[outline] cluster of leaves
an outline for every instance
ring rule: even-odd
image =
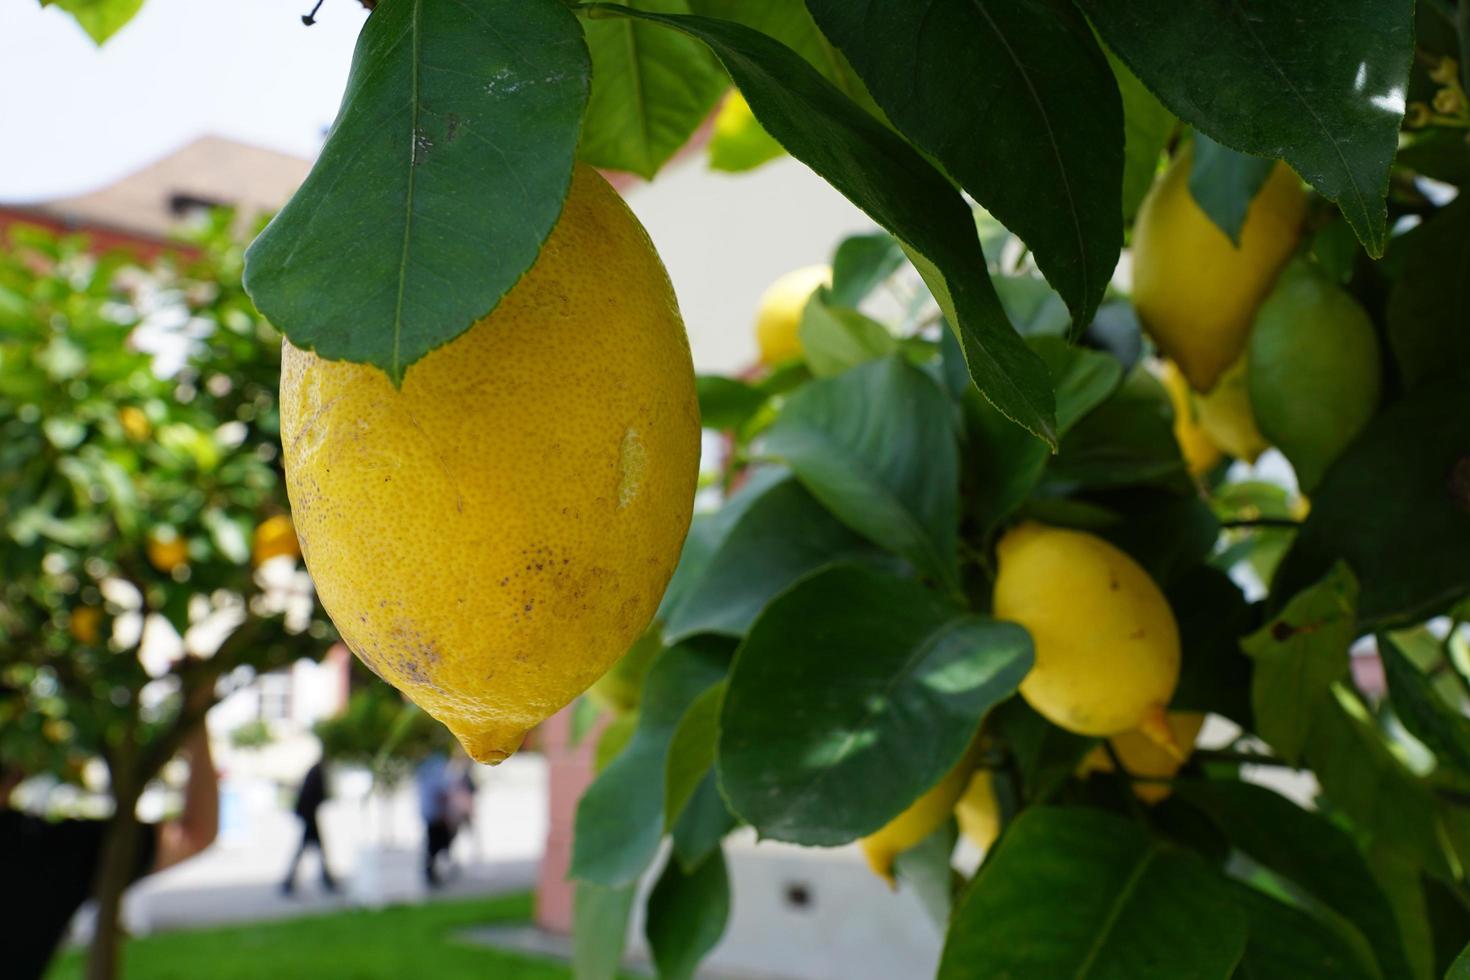
[[[86,240],[15,225],[0,255],[0,512],[6,542],[0,554],[0,668],[5,692],[0,752],[8,766],[76,778],[86,758],[102,757],[115,782],[138,788],[165,762],[182,736],[178,698],[238,668],[267,669],[322,651],[329,633],[308,586],[290,573],[273,587],[252,564],[252,538],[257,524],[287,507],[279,465],[276,395],[280,340],[255,312],[240,285],[242,248],[229,234],[231,215],[221,213],[199,230],[196,242],[146,266],[127,254],[92,254]]]

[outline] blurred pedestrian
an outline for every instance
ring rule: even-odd
[[[424,874],[426,883],[432,888],[437,888],[442,882],[438,868],[439,857],[446,853],[453,838],[450,802],[450,776],[448,758],[443,752],[435,752],[424,759],[414,773],[421,814],[425,827],[425,857]]]
[[[0,975],[17,980],[40,978],[77,909],[92,895],[108,821],[83,819],[52,821],[10,808],[10,796],[26,774],[6,767],[0,759],[0,875],[8,892],[7,911],[0,919]],[[179,817],[160,824],[141,824],[133,880],[183,862],[210,846],[218,830],[218,782],[203,721],[189,733],[181,749],[190,766]],[[188,709],[202,711],[213,690],[200,690]]]
[[[337,891],[337,884],[331,872],[326,856],[318,820],[318,811],[328,796],[323,757],[310,767],[304,777],[297,794],[294,811],[302,823],[302,837],[280,889],[283,895],[293,895],[298,867],[307,850],[312,847],[317,852],[322,888],[329,893]]]

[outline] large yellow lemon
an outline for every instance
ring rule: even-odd
[[[1163,715],[1179,679],[1180,645],[1177,624],[1166,599],[1144,569],[1120,550],[1092,534],[1026,522],[1009,531],[998,544],[999,567],[994,593],[994,615],[1023,625],[1032,635],[1036,663],[1020,685],[1020,693],[1034,709],[1062,728],[1081,734],[1104,736],[1139,728],[1165,746],[1173,743]]]
[[[1307,199],[1297,176],[1283,163],[1278,163],[1250,205],[1236,247],[1195,202],[1188,187],[1192,151],[1186,150],[1157,181],[1140,207],[1134,227],[1132,246],[1133,301],[1144,327],[1165,355],[1176,361],[1193,388],[1204,393],[1212,389],[1223,372],[1241,355],[1256,310],[1298,242]]]
[[[762,364],[773,365],[799,355],[802,350],[798,330],[804,309],[812,294],[821,286],[830,285],[832,272],[828,265],[813,265],[788,272],[772,283],[761,297],[756,320],[756,336]]]
[[[972,746],[960,762],[937,783],[919,797],[907,808],[876,832],[860,840],[859,845],[872,871],[893,886],[897,883],[893,873],[893,865],[898,855],[920,843],[949,819],[957,803],[969,784],[975,765],[976,749]]]
[[[1249,393],[1246,374],[1247,356],[1243,354],[1225,372],[1210,392],[1197,396],[1195,402],[1201,427],[1214,443],[1233,457],[1253,463],[1269,446],[1256,424]]]
[[[1180,752],[1172,753],[1159,746],[1153,739],[1138,731],[1124,732],[1109,739],[1112,749],[1128,774],[1143,779],[1171,780],[1184,765],[1204,724],[1205,714],[1196,712],[1168,712],[1167,721]],[[1098,745],[1083,760],[1078,769],[1078,775],[1094,772],[1113,772],[1113,759],[1102,745]],[[1139,781],[1132,784],[1133,793],[1141,800],[1150,804],[1158,803],[1170,795],[1171,789],[1166,783]]]
[[[989,849],[1000,833],[1000,812],[993,785],[994,774],[988,769],[981,768],[974,772],[965,791],[956,804],[954,812],[961,833],[983,852]]]
[[[286,515],[273,515],[260,523],[255,530],[252,548],[252,564],[257,566],[273,558],[283,556],[300,557],[300,548],[291,518]]]
[[[1222,458],[1221,450],[1202,427],[1197,401],[1185,378],[1172,361],[1164,361],[1161,371],[1161,379],[1169,395],[1174,414],[1173,430],[1188,471],[1192,476],[1200,476],[1212,470]]]
[[[491,314],[411,368],[399,390],[375,367],[322,360],[287,343],[284,349],[281,388],[282,438],[288,490],[300,546],[324,607],[351,648],[366,664],[452,730],[475,760],[494,764],[515,751],[528,730],[586,689],[626,651],[651,620],[681,551],[696,488],[700,431],[690,350],[665,270],[641,225],[596,171],[578,165],[562,216],[531,269]]]

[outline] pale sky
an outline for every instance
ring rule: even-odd
[[[75,194],[104,185],[202,134],[213,133],[308,157],[314,156],[340,101],[355,39],[367,12],[354,0],[326,0],[314,26],[307,28],[300,21],[313,0],[146,0],[141,13],[100,49],[60,9],[39,7],[37,0],[0,0],[0,196],[0,200],[15,203]]]

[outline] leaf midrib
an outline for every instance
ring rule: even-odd
[[[1162,851],[1161,845],[1154,841],[1145,853],[1114,900],[1088,952],[1073,975],[1075,980],[1084,980],[1090,973],[1109,937],[1124,909],[1131,900],[1147,870]]]
[[[403,326],[403,307],[407,281],[408,261],[414,217],[413,205],[418,160],[419,121],[421,105],[419,92],[421,44],[420,20],[423,0],[414,0],[410,23],[411,68],[409,165],[402,247],[400,256],[398,281],[393,324],[393,343],[390,376],[397,383],[401,381],[403,373],[400,363],[400,351]]]

